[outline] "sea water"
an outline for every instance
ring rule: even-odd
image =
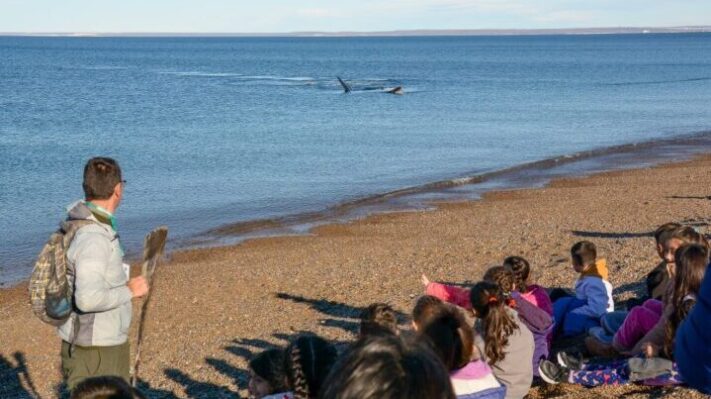
[[[318,213],[340,204],[407,187],[480,174],[581,151],[686,135],[711,129],[711,34],[646,35],[358,38],[218,38],[0,37],[0,235],[0,281],[9,282],[28,277],[35,254],[63,217],[66,205],[82,197],[81,181],[84,162],[92,156],[112,156],[120,162],[127,183],[124,200],[117,214],[120,234],[130,254],[139,252],[143,235],[155,225],[168,224],[173,241],[188,240],[228,224]],[[340,77],[354,89],[346,95],[336,77]],[[404,95],[386,94],[385,90],[402,85]]]

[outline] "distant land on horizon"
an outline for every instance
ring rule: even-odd
[[[651,27],[613,27],[591,28],[561,28],[539,29],[429,29],[361,32],[355,31],[325,32],[317,31],[303,31],[276,33],[252,33],[218,32],[191,33],[187,32],[102,32],[98,33],[86,32],[40,32],[36,33],[24,32],[0,32],[0,36],[49,36],[72,37],[396,37],[419,36],[506,36],[529,35],[579,35],[612,34],[652,34],[675,33],[711,33],[711,25],[707,26]]]

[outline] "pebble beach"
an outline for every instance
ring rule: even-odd
[[[569,263],[568,249],[574,242],[585,239],[596,243],[599,256],[607,258],[616,303],[644,293],[643,277],[658,263],[652,233],[658,225],[672,221],[689,224],[708,234],[711,220],[711,155],[701,156],[694,159],[647,168],[601,173],[586,177],[557,179],[543,188],[490,192],[478,201],[438,204],[436,210],[387,213],[345,223],[317,227],[307,235],[255,239],[234,246],[173,252],[158,270],[147,316],[140,377],[142,390],[151,398],[199,398],[246,397],[247,359],[265,348],[284,345],[301,332],[314,332],[344,346],[356,338],[360,308],[374,302],[389,302],[401,315],[403,328],[409,328],[408,313],[423,290],[419,276],[424,273],[435,281],[466,283],[478,281],[484,271],[510,255],[524,256],[531,263],[535,282],[546,287],[572,287],[576,277]],[[35,319],[28,305],[26,282],[0,291],[0,398],[57,397],[61,387],[59,340],[52,328]],[[554,386],[533,386],[531,398],[610,398],[614,397],[643,398],[659,397],[700,398],[705,396],[684,388],[659,389],[637,386],[586,388],[565,384]],[[134,300],[134,319],[138,316],[141,300]]]

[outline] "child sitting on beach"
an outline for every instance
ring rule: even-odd
[[[442,302],[433,297],[422,296],[418,301],[413,311],[413,326],[419,338],[432,347],[439,356],[449,373],[455,393],[459,399],[503,399],[505,395],[505,388],[496,380],[488,364],[480,359],[478,353],[474,353],[473,333],[472,329],[466,322],[463,315],[453,306]]]
[[[673,275],[665,256],[666,248],[665,244],[670,239],[673,232],[682,226],[677,223],[665,223],[655,230],[654,235],[657,253],[661,261],[651,272],[647,274],[645,281],[649,299],[661,300],[669,285],[673,280]]]
[[[531,284],[530,279],[531,270],[529,262],[524,258],[517,256],[510,256],[504,259],[503,266],[509,269],[513,272],[515,279],[515,290],[519,292],[522,298],[543,310],[551,316],[553,316],[553,310],[552,303],[545,288],[535,284]]]
[[[552,317],[541,308],[536,306],[524,299],[522,294],[514,290],[515,286],[515,275],[511,270],[502,266],[497,266],[489,269],[483,276],[483,281],[491,282],[499,286],[506,300],[506,305],[516,311],[521,321],[533,335],[535,348],[532,360],[532,368],[534,375],[538,376],[538,365],[541,359],[548,358],[550,347],[550,342],[549,337],[552,333],[554,327]]]
[[[628,300],[628,307],[631,302],[637,305],[629,309],[635,312],[641,312],[642,317],[634,316],[634,318],[643,322],[649,319],[646,315],[652,312],[652,323],[656,320],[661,312],[661,300],[673,278],[672,269],[674,264],[668,262],[665,255],[668,251],[668,244],[674,231],[682,226],[677,223],[665,223],[656,229],[654,233],[657,254],[661,258],[661,262],[647,275],[645,281],[648,294],[648,298]],[[600,320],[601,326],[589,330],[590,335],[596,340],[604,344],[611,344],[614,335],[620,328],[626,317],[630,314],[629,310],[618,310],[604,314]],[[600,350],[605,350],[601,346]],[[647,330],[651,329],[650,325]],[[593,342],[593,346],[597,343]]]
[[[580,274],[575,284],[575,296],[558,298],[553,304],[556,327],[559,334],[567,337],[586,333],[589,328],[599,326],[600,317],[606,313],[614,310],[614,304],[612,296],[612,287],[608,280],[608,270],[604,259],[598,260],[596,248],[592,242],[582,241],[575,244],[571,247],[572,265],[575,271]]]
[[[327,376],[337,359],[337,350],[331,343],[315,335],[302,335],[295,339],[286,349],[284,366],[287,378],[287,386],[293,393],[293,399],[313,399],[317,398]]]
[[[357,342],[337,362],[325,383],[320,399],[351,399],[374,398],[399,399],[455,399],[455,395],[446,371],[435,353],[427,346],[416,340],[403,340],[392,335],[368,336]]]
[[[506,305],[515,310],[523,323],[533,335],[535,344],[534,354],[532,360],[532,370],[537,376],[538,364],[541,359],[547,358],[550,350],[553,320],[549,313],[525,299],[524,295],[515,290],[516,286],[516,276],[512,269],[502,266],[496,266],[486,270],[482,280],[496,284],[501,290],[504,296]],[[452,296],[447,296],[446,292],[454,293],[459,290],[463,293],[456,293],[454,297],[460,297],[464,294],[470,294],[470,289],[448,286],[437,283],[429,283],[426,288],[427,292],[444,296],[444,300],[452,298]],[[471,304],[468,300],[464,305],[471,309]],[[540,302],[545,303],[542,299]]]
[[[374,335],[391,334],[396,336],[400,334],[398,323],[397,316],[394,310],[390,305],[383,303],[373,303],[363,310],[360,315],[359,339],[369,336]]]
[[[677,269],[673,283],[673,295],[668,308],[670,310],[664,322],[662,339],[659,346],[650,347],[650,351],[646,353],[647,359],[637,358],[596,365],[586,364],[563,353],[558,356],[558,365],[548,361],[543,361],[540,366],[540,375],[547,382],[552,384],[567,382],[590,386],[621,384],[637,381],[652,385],[670,385],[682,383],[682,378],[675,363],[673,364],[676,334],[677,330],[695,305],[708,267],[709,259],[709,250],[705,245],[691,244],[680,247],[676,254],[676,265]]]
[[[284,368],[284,349],[269,349],[260,353],[248,362],[250,378],[248,385],[248,390],[251,397],[257,399],[282,399],[291,398],[292,394],[287,392],[286,381],[286,376]]]
[[[477,320],[475,324],[475,345],[482,356],[491,367],[495,377],[507,387],[506,399],[521,399],[529,392],[533,378],[533,372],[530,361],[533,357],[534,349],[534,340],[532,334],[519,318],[517,313],[504,304],[506,300],[500,287],[493,283],[483,281],[474,285],[470,293],[470,301],[472,305],[472,310]]]
[[[678,327],[675,339],[674,355],[680,372],[686,384],[703,393],[711,396],[711,345],[708,345],[711,341],[711,270],[708,266],[699,293],[697,303],[682,324]]]
[[[614,334],[608,338],[604,335],[599,333],[587,338],[585,343],[589,351],[594,355],[614,357],[620,354],[631,356],[641,353],[651,344],[659,346],[662,339],[665,320],[663,320],[665,309],[669,312],[668,306],[673,294],[674,284],[667,284],[662,300],[649,299],[639,306],[634,307],[626,316],[618,328],[604,316],[601,320],[604,326]],[[702,234],[687,226],[683,226],[674,230],[663,243],[665,261],[669,274],[673,277],[676,272],[675,262],[677,249],[686,244],[699,244],[703,246],[708,245]]]

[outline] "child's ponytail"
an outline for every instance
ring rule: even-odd
[[[481,319],[485,344],[485,352],[488,363],[492,365],[504,359],[505,356],[504,349],[508,344],[508,338],[518,327],[511,315],[507,312],[506,300],[500,287],[496,284],[487,281],[483,281],[476,284],[472,289],[470,295],[471,304],[478,318]]]
[[[312,335],[305,335],[299,337],[290,344],[286,350],[285,363],[288,384],[294,393],[294,399],[311,399],[317,397],[325,379],[336,360],[337,352],[334,346],[318,336]]]
[[[294,398],[301,398],[305,399],[310,398],[310,392],[308,382],[303,368],[300,349],[298,346],[292,347],[289,354],[292,366],[290,375],[291,379],[291,384],[294,394]]]
[[[497,285],[501,290],[504,298],[504,302],[508,307],[515,308],[516,302],[511,296],[512,291],[516,288],[515,283],[516,278],[513,272],[509,269],[503,266],[494,266],[487,270],[483,276],[483,280]]]

